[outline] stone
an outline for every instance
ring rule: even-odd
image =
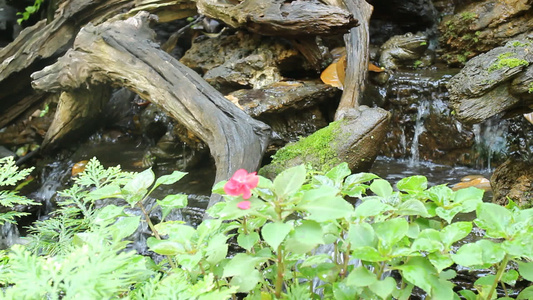
[[[497,168],[491,178],[491,184],[493,192],[493,202],[502,205],[506,205],[509,198],[522,208],[529,208],[533,206],[533,163],[511,158]]]

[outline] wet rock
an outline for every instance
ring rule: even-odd
[[[505,46],[496,48],[469,61],[462,70],[449,81],[448,86],[451,104],[457,114],[458,119],[465,123],[477,123],[502,112],[510,113],[517,110],[522,113],[533,111],[533,99],[529,92],[529,85],[533,80],[533,72],[528,67],[533,61],[533,54],[529,49],[533,41],[529,39],[508,42]]]
[[[390,70],[396,70],[402,65],[408,64],[412,65],[414,61],[420,59],[425,51],[428,47],[428,38],[426,34],[420,32],[415,34],[411,33],[407,33],[403,35],[396,35],[391,38],[380,47],[381,53],[379,61],[381,67]]]
[[[381,147],[381,154],[388,157],[409,159],[413,162],[424,160],[442,164],[452,165],[456,164],[475,165],[477,159],[475,145],[476,141],[473,126],[461,124],[454,115],[447,102],[449,96],[445,85],[457,70],[438,71],[430,70],[401,70],[393,73],[388,83],[383,86],[369,85],[367,92],[374,90],[371,94],[365,94],[365,99],[369,105],[374,104],[384,108],[391,112],[391,119],[389,129]]]
[[[308,137],[301,139],[297,142],[289,144],[275,154],[271,163],[260,170],[261,175],[272,178],[283,170],[287,168],[301,164],[312,166],[315,170],[327,171],[341,162],[347,162],[350,169],[354,172],[368,171],[379,152],[379,145],[387,132],[390,114],[385,110],[378,108],[369,108],[362,105],[359,109],[353,110],[343,119],[332,123]]]
[[[240,31],[232,35],[220,35],[215,38],[209,38],[193,43],[192,47],[185,54],[180,61],[191,68],[203,75],[208,82],[222,92],[226,93],[244,88],[251,88],[258,89],[278,81],[286,74],[306,74],[313,69],[289,43],[282,40],[247,33]]]
[[[533,206],[533,162],[526,162],[521,160],[509,159],[495,170],[491,178],[491,183],[494,194],[493,198],[493,202],[503,205],[507,204],[509,199],[513,200],[518,205],[523,208],[528,208]]]
[[[319,81],[303,80],[305,81],[290,81],[278,82],[258,90],[254,89],[250,90],[240,90],[232,93],[227,96],[228,99],[240,107],[250,115],[268,124],[272,129],[271,145],[267,151],[267,155],[271,153],[287,143],[296,141],[300,137],[305,137],[324,127],[328,124],[329,117],[320,106],[333,103],[337,103],[341,93],[337,88],[324,84]]]
[[[381,44],[394,35],[403,34],[406,32],[412,32],[421,31],[432,27],[437,23],[438,17],[438,13],[434,6],[433,1],[429,0],[371,0],[367,1],[374,6],[374,9],[370,23],[370,34],[372,43]]]
[[[141,113],[139,119],[141,129],[143,137],[154,143],[164,136],[167,131],[172,128],[172,124],[171,118],[156,105],[154,104],[149,104]]]
[[[453,16],[445,17],[439,25],[439,30],[441,33],[440,44],[445,50],[443,57],[449,64],[463,64],[466,60],[479,54],[485,52],[502,45],[509,41],[522,38],[526,34],[533,28],[533,10],[529,1],[519,0],[499,1],[501,0],[486,0],[472,3],[464,7]]]

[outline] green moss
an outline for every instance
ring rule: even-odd
[[[524,43],[520,41],[514,41],[510,44],[514,47],[522,47],[529,46],[529,43]]]
[[[460,14],[462,20],[466,21],[471,20],[475,18],[477,18],[477,14],[472,12],[464,12]]]
[[[420,60],[416,60],[414,63],[414,68],[418,68],[424,63]]]
[[[530,84],[529,82],[528,89],[528,93],[533,93],[533,82],[531,82]]]
[[[297,142],[288,144],[272,156],[273,159],[270,165],[263,168],[260,174],[272,173],[276,173],[288,167],[288,163],[295,158],[301,158],[303,161],[299,163],[311,164],[315,170],[328,170],[334,166],[341,162],[334,148],[336,142],[335,137],[339,138],[338,133],[342,121],[331,122],[327,127],[321,129],[309,136],[301,139]]]
[[[489,67],[488,71],[490,72],[504,68],[504,67],[509,68],[513,68],[521,66],[528,66],[529,62],[525,60],[513,57],[514,53],[508,52],[506,53],[500,54],[497,61]]]

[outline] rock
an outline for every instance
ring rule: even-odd
[[[369,84],[364,98],[367,105],[377,105],[391,112],[391,118],[389,129],[381,147],[380,154],[388,157],[410,159],[415,163],[419,159],[447,165],[454,165],[459,163],[465,165],[476,165],[475,135],[471,125],[464,125],[459,122],[448,106],[448,92],[445,84],[458,70],[400,70],[391,74],[391,79],[383,86]]]
[[[485,190],[486,191],[491,191],[491,188],[490,181],[486,178],[480,175],[470,175],[462,178],[461,177],[461,182],[455,184],[451,187],[454,191],[470,187],[474,187]]]
[[[272,178],[286,168],[302,164],[308,165],[319,171],[327,171],[341,162],[347,162],[350,168],[354,172],[368,171],[379,152],[379,145],[387,132],[390,115],[387,111],[379,108],[370,108],[362,106],[357,110],[353,110],[343,119],[332,123],[308,137],[300,139],[298,142],[289,144],[277,152],[273,157],[273,161],[268,165],[260,169],[259,173],[264,176]]]
[[[411,33],[407,33],[403,35],[398,35],[391,38],[380,47],[381,55],[379,60],[381,67],[390,70],[395,70],[405,63],[412,63],[416,60],[422,57],[423,53],[428,47],[428,36],[420,32],[415,34]]]
[[[532,81],[533,72],[528,67],[533,61],[533,54],[529,49],[533,40],[529,39],[508,42],[505,46],[496,48],[469,61],[462,70],[449,81],[448,86],[451,104],[457,114],[458,119],[465,123],[478,123],[494,115],[504,112],[509,112],[520,107],[522,113],[532,111],[533,100],[527,87],[528,83]]]
[[[513,200],[517,205],[523,208],[529,208],[533,206],[533,163],[513,159],[509,159],[495,170],[491,178],[493,193],[493,202],[502,205],[506,205],[509,199]]]
[[[533,28],[533,12],[530,1],[520,0],[508,0],[504,1],[496,0],[486,0],[472,3],[466,6],[453,16],[445,17],[439,25],[440,37],[440,45],[446,50],[443,59],[450,64],[463,64],[466,60],[479,54],[485,52],[502,45],[509,41],[522,38],[526,34]]]
[[[195,42],[179,61],[203,75],[205,80],[223,93],[227,93],[244,88],[251,88],[258,89],[278,81],[287,73],[292,74],[300,73],[302,76],[313,70],[300,54],[288,44],[279,39],[269,38],[240,31],[232,35],[220,35],[215,38],[210,38]]]
[[[402,34],[406,32],[411,32],[422,31],[435,26],[439,16],[431,0],[369,0],[368,2],[375,7],[370,22],[370,32],[372,42],[381,44],[389,38],[394,35]]]

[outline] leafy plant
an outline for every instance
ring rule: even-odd
[[[12,210],[16,205],[41,205],[23,196],[20,196],[16,190],[0,190],[0,205],[10,210],[4,212],[0,212],[0,225],[1,225],[7,222],[11,223],[15,223],[15,218],[27,215],[29,213]],[[19,182],[26,179],[33,169],[31,168],[19,170],[15,163],[14,158],[10,156],[8,157],[0,158],[0,187],[15,186]]]
[[[483,191],[473,188],[454,191],[444,185],[429,187],[425,176],[413,176],[402,179],[395,186],[371,173],[352,174],[344,162],[323,174],[299,166],[285,170],[273,180],[241,170],[227,182],[218,183],[213,191],[224,195],[225,200],[211,207],[208,212],[212,218],[195,227],[177,221],[165,220],[170,210],[187,206],[186,195],[170,195],[156,202],[161,209],[161,222],[153,224],[145,204],[152,191],[160,185],[174,183],[186,174],[179,171],[156,179],[151,169],[135,174],[123,172],[118,168],[105,169],[95,160],[91,160],[72,188],[63,192],[60,211],[53,217],[61,226],[37,225],[33,235],[39,237],[50,236],[43,228],[50,227],[69,234],[48,239],[62,244],[59,251],[31,251],[31,246],[17,246],[0,256],[0,276],[6,298],[47,298],[51,299],[88,298],[163,299],[231,299],[238,293],[247,299],[408,299],[414,287],[420,288],[432,299],[460,299],[451,281],[456,275],[453,265],[493,271],[475,282],[475,290],[462,290],[458,293],[465,299],[492,299],[496,297],[496,286],[503,286],[506,294],[518,279],[533,281],[532,253],[533,209],[521,210],[511,202],[507,207],[482,202]],[[159,264],[128,249],[128,239],[144,221],[154,234],[146,240],[148,248],[159,255]],[[141,216],[112,203],[97,209],[95,203],[102,199],[122,199],[125,205],[140,210]],[[464,240],[475,226],[484,231],[486,236],[474,243]],[[461,213],[476,213],[475,221],[455,221]],[[517,299],[531,299],[532,287],[522,290]],[[517,269],[508,268],[512,263]]]
[[[31,15],[39,11],[40,7],[44,0],[35,0],[34,4],[26,7],[24,12],[19,12],[16,14],[22,17],[18,19],[17,20],[18,24],[20,24],[24,21],[29,19]]]

